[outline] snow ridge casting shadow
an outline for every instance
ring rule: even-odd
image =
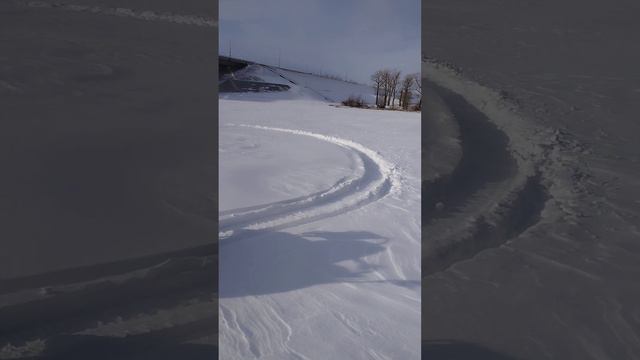
[[[243,230],[278,230],[293,226],[311,222],[337,215],[356,209],[378,200],[390,193],[398,190],[399,186],[395,166],[385,160],[376,152],[358,143],[336,137],[323,135],[306,131],[270,127],[246,125],[237,125],[245,127],[270,131],[275,131],[311,137],[338,145],[348,150],[357,160],[360,166],[353,176],[341,180],[328,189],[308,196],[259,206],[225,211],[219,215],[219,226],[221,238],[227,237],[233,234],[236,238]]]

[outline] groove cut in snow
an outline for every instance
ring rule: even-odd
[[[273,203],[239,209],[228,210],[219,214],[220,238],[225,238],[237,234],[243,230],[277,230],[341,214],[353,210],[380,199],[390,193],[396,193],[401,186],[398,180],[396,166],[386,160],[377,152],[353,141],[331,136],[300,130],[252,125],[230,125],[270,131],[274,131],[315,138],[347,149],[357,160],[358,165],[353,174],[340,180],[328,189],[310,195]]]
[[[471,259],[483,251],[499,247],[537,225],[551,196],[546,185],[539,150],[534,142],[521,135],[536,133],[524,124],[518,124],[521,120],[508,102],[493,92],[436,64],[428,66],[425,72],[429,77],[427,85],[449,111],[459,130],[459,138],[462,151],[461,157],[452,172],[440,177],[423,182],[422,203],[423,222],[428,241],[423,247],[422,276],[429,276]]]

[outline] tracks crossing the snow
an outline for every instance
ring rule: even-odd
[[[245,230],[277,230],[306,223],[341,214],[361,207],[378,200],[392,192],[398,191],[400,184],[397,178],[397,168],[373,150],[353,141],[307,131],[254,125],[236,125],[243,127],[310,137],[331,143],[346,149],[355,157],[358,165],[353,174],[342,179],[326,190],[305,196],[273,203],[221,212],[219,216],[220,237],[238,236]]]

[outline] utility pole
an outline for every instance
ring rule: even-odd
[[[229,39],[228,44],[228,56],[231,57],[231,42]]]
[[[281,68],[281,51],[279,48],[278,53],[278,67]]]

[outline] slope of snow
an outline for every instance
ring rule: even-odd
[[[346,82],[334,79],[328,78],[291,70],[279,69],[274,69],[280,74],[287,79],[330,102],[340,102],[346,99],[350,96],[360,96],[369,104],[375,104],[375,89],[371,86],[360,84]]]
[[[235,72],[231,75],[227,75],[235,79],[270,83],[279,84],[289,85],[292,83],[283,77],[276,71],[268,67],[256,64],[249,64],[248,66],[240,70]]]
[[[418,359],[420,350],[420,113],[337,108],[319,100],[318,91],[293,84],[289,92],[248,94],[221,94],[220,105],[221,170],[220,199],[226,198],[220,217],[222,234],[220,248],[220,353],[224,359]],[[280,193],[245,187],[246,182],[280,184]],[[344,83],[331,88],[334,93],[364,91],[357,85]],[[228,192],[239,193],[243,187],[247,196],[229,196]],[[307,84],[326,84],[325,79],[314,79]],[[258,145],[247,151],[238,151],[249,143]]]
[[[339,103],[351,96],[359,96],[367,103],[371,105],[375,103],[375,89],[369,85],[346,82],[312,74],[257,64],[249,64],[248,66],[229,75],[224,75],[221,79],[221,83],[230,78],[237,80],[286,85],[292,87],[289,91],[282,93],[235,93],[231,95],[227,93],[221,93],[220,98],[225,99],[231,97],[235,99],[263,100],[286,99],[305,99],[335,103]]]

